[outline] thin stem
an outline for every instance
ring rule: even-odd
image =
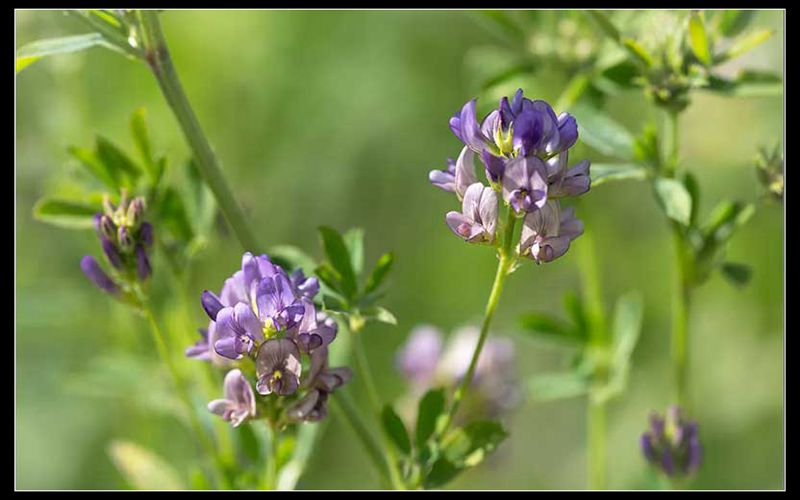
[[[367,452],[371,460],[380,474],[382,481],[387,483],[391,480],[388,466],[380,446],[372,435],[363,421],[361,415],[354,407],[347,394],[343,392],[339,392],[331,399],[335,407],[344,414],[344,420],[351,426]]]
[[[194,155],[198,170],[214,195],[222,213],[244,249],[248,251],[255,251],[261,248],[254,233],[250,230],[243,212],[224,178],[220,164],[208,141],[185,93],[173,64],[156,12],[151,10],[139,10],[137,14],[142,32],[143,44],[145,58],[157,80],[163,94],[174,114]]]
[[[448,414],[439,434],[444,435],[453,421],[462,400],[472,381],[482,349],[488,336],[489,328],[500,299],[505,280],[514,262],[514,258],[510,255],[513,242],[516,217],[513,211],[509,206],[507,222],[505,228],[505,241],[503,246],[500,250],[500,256],[497,271],[487,303],[478,341],[466,373],[456,389],[453,398]]]
[[[142,312],[149,324],[153,340],[162,361],[167,367],[176,389],[179,398],[183,405],[188,416],[190,425],[208,456],[212,458],[217,469],[218,480],[224,489],[230,488],[224,473],[224,466],[217,455],[214,444],[207,434],[195,411],[189,392],[170,355],[162,332],[150,308],[145,303],[142,307]]]
[[[687,253],[687,246],[682,227],[675,222],[671,222],[671,227],[673,238],[677,276],[672,300],[671,351],[674,383],[673,388],[674,393],[673,397],[675,402],[688,411],[688,323],[690,300],[690,286],[689,277],[692,256]],[[667,175],[671,178],[675,176],[677,167],[679,150],[679,133],[678,112],[668,110],[666,115],[669,132]]]
[[[687,259],[685,253],[685,242],[680,228],[673,226],[673,237],[676,255],[677,275],[672,305],[671,353],[672,359],[674,383],[674,401],[687,412],[689,403],[688,398],[688,323],[690,303],[690,288],[687,282]]]
[[[368,396],[373,413],[378,420],[382,410],[380,398],[378,394],[366,353],[363,345],[362,334],[360,330],[353,330],[355,356],[357,368],[367,390]],[[397,465],[397,459],[391,445],[386,437],[381,434],[385,458],[388,468],[389,476],[392,484],[395,489],[405,489],[401,474]]]
[[[607,429],[606,422],[606,404],[604,399],[600,400],[590,396],[588,399],[587,422],[588,450],[588,457],[587,461],[588,469],[588,481],[589,489],[594,490],[601,490],[605,489],[606,468],[606,433]]]
[[[579,253],[579,268],[581,276],[583,297],[588,318],[590,343],[593,349],[608,349],[609,342],[598,267],[595,259],[594,244],[591,232],[585,231]],[[601,490],[606,488],[606,470],[607,448],[606,400],[595,397],[594,391],[590,391],[587,403],[587,469],[588,487],[592,490]],[[595,373],[593,386],[604,384],[607,373]]]

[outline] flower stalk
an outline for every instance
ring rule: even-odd
[[[141,30],[144,56],[156,79],[163,94],[174,114],[192,151],[200,173],[214,195],[222,213],[244,250],[254,251],[262,247],[251,230],[241,209],[223,175],[220,164],[207,139],[188,99],[172,62],[166,41],[162,31],[157,12],[153,10],[138,10],[137,15]]]

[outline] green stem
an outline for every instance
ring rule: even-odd
[[[380,398],[377,391],[363,343],[361,330],[353,330],[355,358],[358,372],[360,374],[366,388],[372,411],[379,422],[382,409]],[[397,459],[391,445],[386,437],[381,434],[385,458],[388,467],[389,477],[394,488],[402,490],[406,489],[404,485],[402,477],[397,464]]]
[[[250,230],[243,212],[224,178],[220,164],[207,139],[185,93],[173,64],[156,12],[151,10],[139,10],[137,14],[142,32],[142,39],[145,58],[157,80],[163,94],[174,114],[194,155],[198,170],[213,193],[223,215],[235,234],[243,248],[248,251],[255,251],[261,248],[254,233]]]
[[[587,230],[582,237],[582,243],[579,248],[579,268],[581,276],[583,297],[588,318],[590,344],[593,349],[608,349],[609,342],[605,316],[605,310],[602,300],[599,272],[595,258],[594,243],[591,232]],[[587,403],[587,469],[588,487],[592,490],[605,490],[607,449],[606,401],[594,396],[594,391],[590,391]],[[594,382],[599,385],[605,383],[607,373],[596,373]]]
[[[675,282],[672,301],[671,336],[671,353],[673,369],[673,398],[676,403],[688,411],[688,324],[691,287],[690,283],[691,261],[692,256],[688,253],[683,229],[677,222],[671,222],[677,275]],[[679,147],[679,128],[678,113],[674,111],[666,111],[667,122],[670,133],[667,151],[668,159],[666,175],[670,177],[675,177],[678,161]]]
[[[380,446],[368,429],[362,418],[360,413],[354,407],[347,394],[343,392],[339,392],[331,399],[335,407],[344,414],[343,420],[347,422],[353,429],[379,473],[381,477],[382,482],[387,483],[391,482],[389,469],[388,465]]]
[[[170,355],[162,332],[149,306],[145,304],[142,307],[142,312],[149,324],[153,340],[162,361],[167,367],[176,389],[178,396],[184,407],[190,424],[206,453],[213,461],[216,467],[217,479],[224,490],[230,487],[224,473],[224,466],[216,452],[214,444],[207,434],[195,411],[189,392]]]
[[[588,481],[589,489],[594,490],[605,490],[606,466],[606,405],[605,400],[599,400],[590,396],[588,400],[587,423],[588,455]]]
[[[690,288],[687,282],[687,259],[683,235],[680,228],[674,225],[673,230],[673,237],[676,255],[677,275],[672,306],[671,352],[673,369],[674,385],[674,401],[686,411],[688,411],[688,325],[690,302]]]
[[[115,30],[107,24],[99,19],[89,12],[78,10],[69,10],[66,12],[76,19],[87,25],[91,29],[100,33],[113,47],[131,57],[139,59],[144,56],[141,50],[131,45],[127,38],[120,32]]]
[[[504,283],[515,260],[510,253],[513,242],[516,217],[513,211],[509,206],[507,221],[504,232],[506,238],[503,246],[500,250],[500,256],[497,270],[487,303],[478,341],[467,371],[454,393],[452,402],[445,421],[438,435],[444,436],[454,419],[458,409],[472,381],[482,349],[488,337],[489,328],[500,299]]]

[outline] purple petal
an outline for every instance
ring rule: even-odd
[[[455,181],[455,191],[459,199],[463,198],[468,187],[477,181],[474,164],[474,152],[467,147],[464,147],[461,152],[456,162],[454,183]]]
[[[563,113],[558,116],[558,126],[559,140],[558,151],[565,151],[574,145],[578,138],[578,127],[575,118],[567,113]]]
[[[151,275],[152,271],[151,265],[145,249],[143,245],[137,245],[136,251],[137,274],[140,281],[144,281]]]
[[[139,238],[145,245],[149,247],[153,245],[154,238],[153,235],[153,226],[148,222],[143,222],[140,228]]]
[[[474,151],[478,152],[482,150],[486,147],[487,139],[482,132],[476,116],[476,98],[465,104],[461,110],[460,119],[461,137],[462,141]]]
[[[120,292],[120,290],[116,283],[103,271],[94,257],[86,255],[82,258],[80,266],[85,275],[98,287],[109,294],[116,295]]]
[[[485,187],[481,195],[479,208],[480,222],[491,240],[493,239],[497,222],[498,212],[498,202],[497,193],[491,187]]]
[[[205,289],[201,295],[201,303],[205,311],[210,319],[215,321],[218,313],[224,306],[218,297],[213,293]]]
[[[119,269],[122,267],[122,260],[119,251],[114,243],[110,240],[104,237],[101,237],[101,244],[103,251],[106,256],[108,261],[114,268]]]
[[[502,180],[505,168],[505,160],[492,154],[487,150],[481,151],[481,159],[485,167],[485,171],[487,176],[491,182],[498,182]]]

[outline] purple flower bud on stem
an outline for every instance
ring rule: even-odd
[[[87,255],[82,258],[81,263],[81,268],[85,275],[97,286],[102,290],[112,295],[116,295],[121,291],[117,285],[102,269],[94,257]]]

